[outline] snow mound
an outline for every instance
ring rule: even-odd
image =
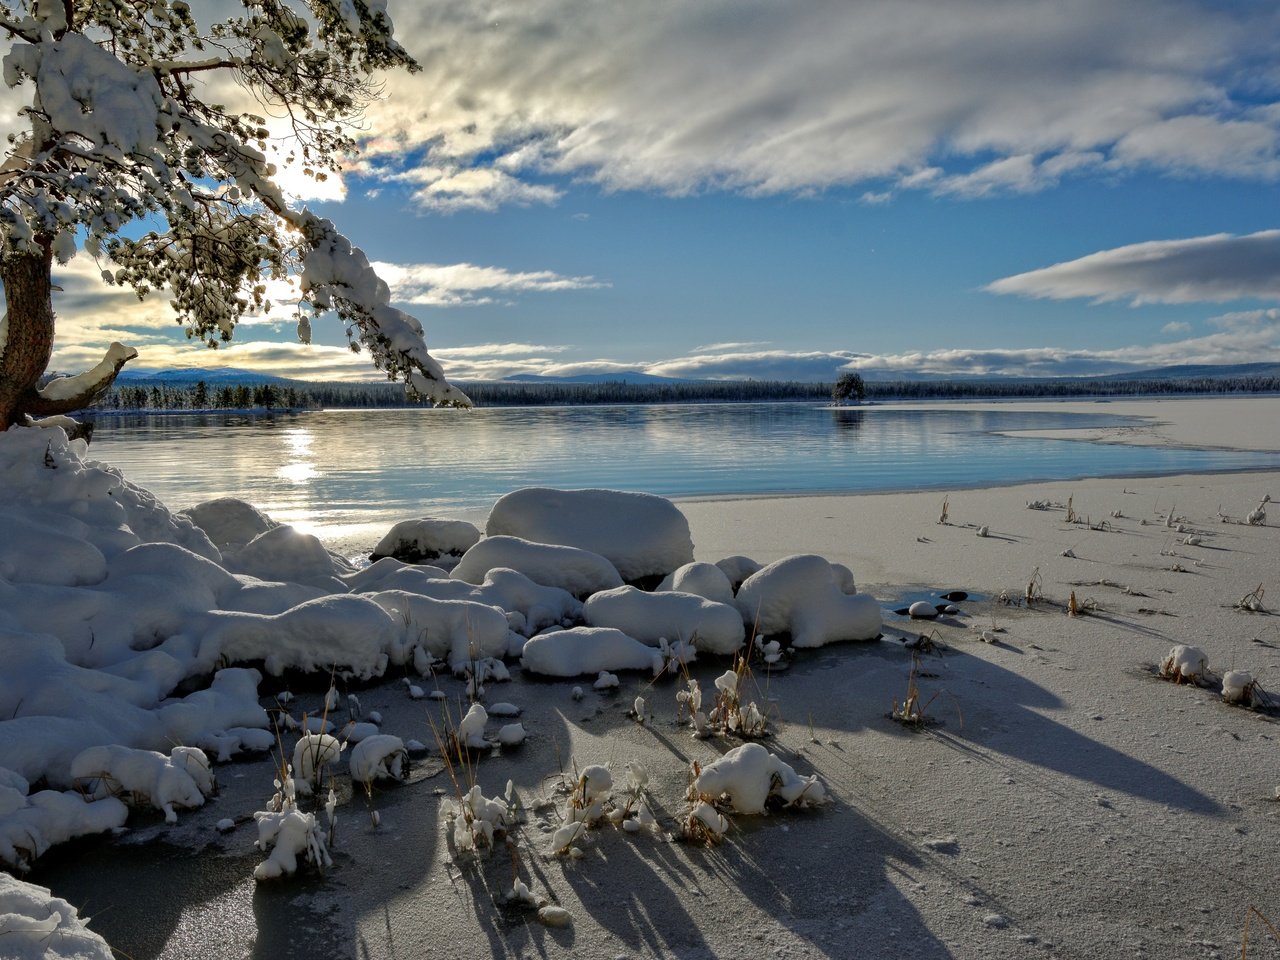
[[[589,626],[617,628],[638,640],[655,647],[662,639],[692,644],[697,650],[715,654],[733,654],[743,645],[745,634],[742,618],[735,607],[712,601],[696,595],[676,592],[646,593],[630,585],[594,594],[584,603],[583,616]]]
[[[815,555],[796,555],[771,563],[746,579],[739,589],[736,600],[743,619],[764,636],[781,633],[790,633],[794,647],[817,647],[844,640],[868,640],[877,638],[882,625],[879,604],[867,594],[846,594],[842,588],[846,578],[823,558]]]
[[[286,669],[309,671],[336,669],[340,676],[364,679],[382,675],[392,654],[402,645],[402,628],[377,604],[363,597],[341,595],[321,597],[274,616],[222,611],[211,612],[208,627],[199,641],[198,662],[207,669],[221,661],[236,663],[264,661],[267,672],[276,677]]]
[[[28,870],[33,862],[52,846],[82,836],[100,833],[123,826],[127,820],[128,810],[122,801],[113,797],[90,802],[77,791],[62,792],[47,790],[28,796],[25,780],[19,785],[0,785],[0,866],[20,872]],[[6,876],[0,872],[0,883]]]
[[[202,530],[220,551],[235,550],[242,548],[259,535],[277,527],[278,523],[249,503],[232,497],[208,500],[178,512]]]
[[[758,743],[747,743],[730,751],[717,760],[703,767],[691,788],[694,795],[718,799],[726,795],[735,811],[746,814],[764,813],[766,802],[772,797],[778,797],[785,805],[804,805],[820,803],[825,799],[825,790],[816,776],[802,777],[789,765]]]
[[[714,564],[702,562],[693,562],[679,567],[664,579],[657,587],[657,591],[671,591],[697,595],[714,602],[732,605],[734,601],[734,586],[724,571]]]
[[[562,589],[575,596],[584,596],[623,585],[623,579],[612,563],[602,555],[576,547],[535,542],[513,536],[500,535],[483,538],[466,553],[451,574],[452,578],[474,584],[481,584],[492,569],[508,568],[523,574],[536,584]]]
[[[693,559],[693,547],[687,519],[670,501],[654,495],[595,489],[559,490],[544,488],[527,488],[505,495],[492,507],[485,531],[490,537],[507,535],[542,543],[576,547],[607,557],[626,582],[652,576],[665,576]]]
[[[736,555],[717,561],[715,565],[723,572],[730,582],[735,593],[746,579],[763,568],[761,564],[747,557]]]
[[[21,881],[0,872],[0,939],[6,960],[112,960],[113,952],[103,938],[87,928],[74,907],[66,901],[53,896],[50,890]]]
[[[1162,662],[1160,668],[1161,676],[1180,682],[1195,683],[1202,679],[1208,671],[1207,655],[1200,647],[1179,644],[1173,647]]]
[[[659,651],[613,628],[595,627],[581,627],[538,634],[524,645],[521,664],[526,671],[547,676],[567,678],[583,675],[597,675],[602,671],[635,670],[649,670],[656,675],[663,668],[664,658]]]
[[[412,564],[434,561],[442,556],[462,556],[480,539],[480,531],[472,524],[465,521],[434,518],[430,517],[400,521],[380,540],[369,556],[372,561],[389,558]]]

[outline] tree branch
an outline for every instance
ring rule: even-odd
[[[102,360],[92,369],[75,376],[55,378],[42,388],[30,391],[18,403],[18,413],[35,416],[46,416],[68,413],[88,406],[112,385],[124,364],[138,356],[137,351],[118,342],[113,342]]]

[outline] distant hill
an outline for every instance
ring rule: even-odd
[[[1255,363],[1208,365],[1195,365],[1191,364],[1175,365],[1130,372],[1113,374],[1100,377],[1091,377],[1086,379],[1125,380],[1209,378],[1215,379],[1237,377],[1280,377],[1280,363]]]
[[[613,383],[636,384],[666,384],[699,383],[707,381],[662,377],[637,371],[626,371],[614,373],[588,374],[566,377],[557,377],[527,374],[508,377],[498,382],[509,383],[550,384],[592,384]]]
[[[268,384],[284,386],[306,384],[304,381],[234,368],[215,368],[211,369],[191,368],[164,370],[125,367],[117,378],[117,383],[123,384],[144,382],[148,383],[193,384],[203,380],[208,385],[234,384],[253,385]]]

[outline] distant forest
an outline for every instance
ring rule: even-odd
[[[111,411],[253,409],[394,408],[418,405],[406,400],[402,385],[391,383],[310,383],[290,380],[284,383],[216,384],[161,381],[119,384],[103,396],[90,410]],[[480,382],[459,384],[478,407],[613,404],[692,403],[791,401],[829,401],[833,384],[769,381],[632,383],[620,382],[576,383]],[[866,381],[866,399],[875,401],[1004,398],[1120,397],[1165,395],[1259,394],[1280,392],[1280,376],[1240,376],[1139,379],[1098,379]]]

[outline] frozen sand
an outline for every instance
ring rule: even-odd
[[[447,956],[1210,957],[1237,953],[1245,909],[1252,902],[1273,915],[1277,727],[1269,718],[1223,705],[1211,692],[1158,682],[1148,670],[1175,643],[1197,643],[1215,669],[1250,668],[1265,686],[1279,686],[1280,634],[1269,615],[1240,613],[1231,604],[1260,583],[1279,595],[1280,530],[1219,522],[1218,511],[1241,519],[1267,491],[1280,496],[1277,473],[1078,482],[951,493],[949,525],[938,525],[941,494],[684,502],[699,560],[744,553],[764,562],[793,552],[815,552],[852,567],[861,588],[887,599],[950,589],[1018,597],[1037,566],[1048,602],[1029,611],[986,600],[936,624],[946,654],[926,658],[921,688],[939,725],[918,732],[902,729],[884,716],[904,691],[911,657],[894,639],[803,652],[790,670],[759,681],[781,717],[769,745],[803,774],[818,773],[832,800],[820,810],[735,820],[724,845],[710,850],[606,828],[593,835],[580,862],[547,857],[560,768],[639,759],[649,768],[651,791],[668,816],[680,811],[688,761],[708,762],[736,741],[695,741],[675,725],[675,684],[625,675],[618,694],[596,694],[587,683],[526,681],[492,687],[486,701],[514,701],[531,736],[520,749],[479,762],[478,780],[492,797],[512,778],[531,816],[519,832],[520,876],[535,893],[569,908],[574,924],[558,931],[494,902],[511,885],[512,863],[504,849],[476,867],[447,864],[436,791],[452,789],[443,774],[374,794],[383,826],[369,828],[362,797],[342,808],[334,868],[324,878],[254,888],[251,825],[221,836],[212,824],[257,810],[271,787],[267,762],[220,767],[221,795],[171,828],[142,825],[129,839],[160,838],[222,854],[212,859],[148,847],[89,844],[39,860],[31,878],[78,905],[118,949],[132,956]],[[431,741],[426,708],[393,682],[360,693],[364,708],[381,710],[387,731]],[[1064,510],[1028,511],[1026,500],[1068,501],[1079,514],[1111,525],[1109,532],[1066,524]],[[1199,547],[1181,546],[1162,518],[1171,507],[1206,539]],[[1072,589],[1098,609],[1072,620],[1060,609]],[[642,728],[624,716],[640,692],[655,717]],[[970,625],[1005,627],[997,646],[980,643]],[[706,688],[724,664],[710,660],[698,667]],[[463,684],[443,678],[439,684],[456,706]]]

